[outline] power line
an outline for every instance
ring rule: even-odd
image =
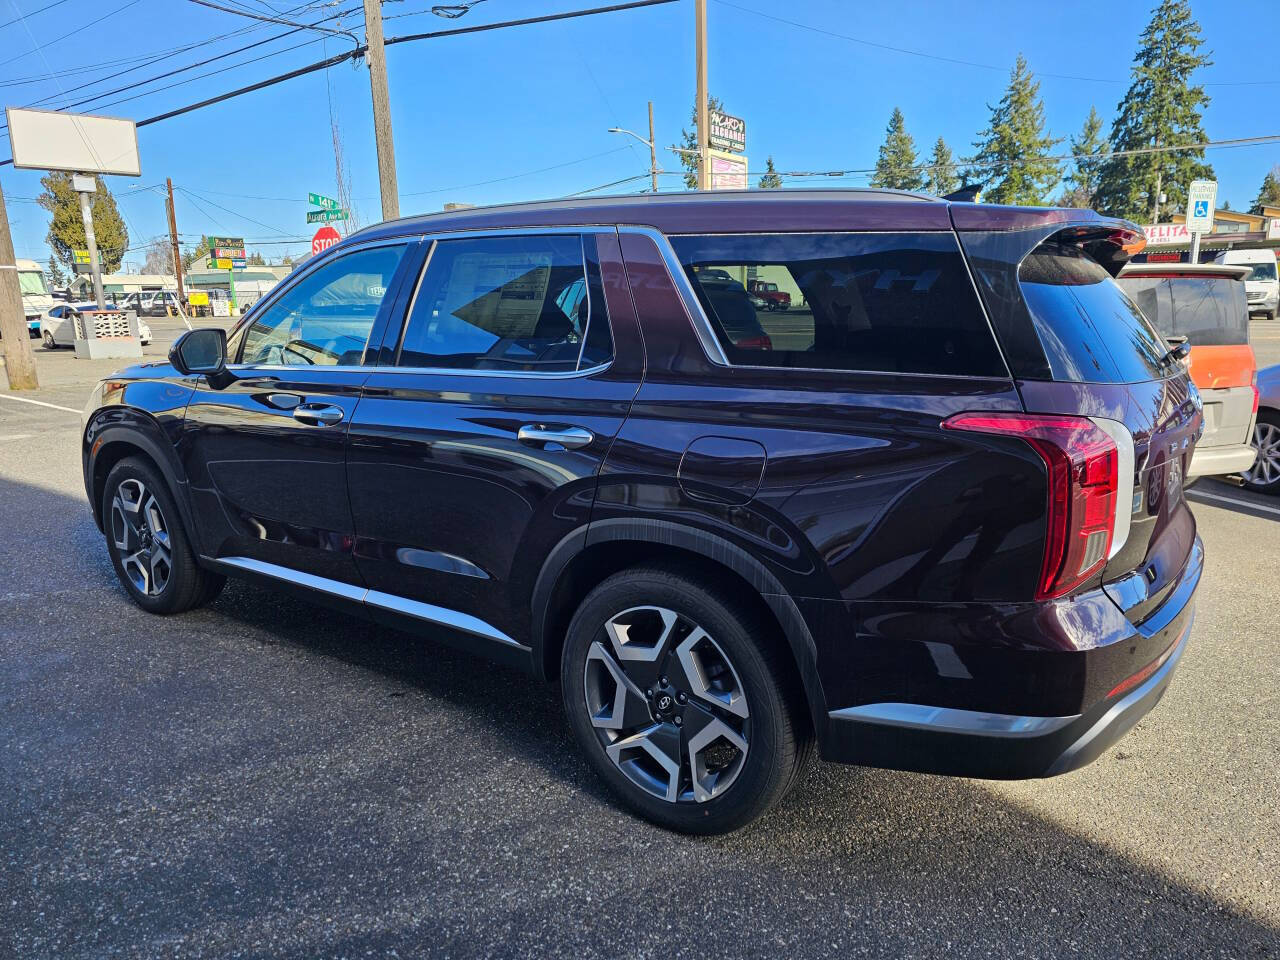
[[[287,232],[224,206],[188,188],[180,186],[176,188],[191,198],[200,197],[207,203],[227,213],[265,228],[280,236],[288,236]]]
[[[61,4],[67,2],[67,0],[54,0],[54,2],[50,3],[45,6],[29,12],[25,14],[19,13],[19,16],[0,25],[0,29],[3,29],[21,21],[26,17],[32,17]]]
[[[4,61],[0,61],[0,66],[6,66],[79,33],[137,4],[141,0],[130,0],[114,10],[78,27],[73,30],[42,45],[38,45],[23,53]],[[23,14],[17,19],[24,20]]]
[[[358,37],[349,31],[321,27],[315,24],[302,24],[277,17],[273,17],[244,10],[240,10],[218,4],[208,0],[190,0],[190,2],[224,12],[247,17],[255,20],[289,26],[301,29],[313,29],[331,35],[349,37],[358,47],[359,43]]]

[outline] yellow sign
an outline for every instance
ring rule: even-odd
[[[209,302],[209,294],[205,291],[192,291],[189,296],[189,303],[193,306],[207,306]]]
[[[78,264],[89,265],[91,261],[90,258],[90,254],[88,250],[73,250],[73,263]]]
[[[233,267],[233,262],[231,259],[221,258],[210,258],[210,261],[213,265],[213,269],[226,270],[231,270]]]

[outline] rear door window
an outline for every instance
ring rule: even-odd
[[[1105,383],[1137,382],[1160,378],[1172,371],[1165,359],[1169,348],[1139,308],[1100,265],[1077,247],[1046,241],[1029,254],[1019,268],[1020,287],[1049,362],[1053,380],[1076,382]]]
[[[613,350],[593,235],[535,235],[443,240],[436,242],[412,305],[398,359],[402,367],[541,372],[569,372],[603,365],[612,358]]]
[[[953,234],[947,233],[762,234],[673,236],[670,241],[731,364],[741,365],[970,376],[1008,376]]]
[[[1187,337],[1192,346],[1211,345],[1239,345],[1248,343],[1248,313],[1244,283],[1229,278],[1200,276],[1144,277],[1122,277],[1119,284],[1135,301],[1160,334],[1166,337]]]

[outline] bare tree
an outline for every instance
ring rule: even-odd
[[[159,237],[147,242],[143,272],[147,274],[158,275],[174,275],[174,269],[172,247],[168,239]]]

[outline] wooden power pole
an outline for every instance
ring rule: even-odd
[[[10,390],[35,389],[39,387],[34,355],[31,349],[11,235],[2,190],[0,188],[0,332],[5,360],[4,367]]]
[[[171,178],[166,178],[167,196],[167,213],[174,269],[177,285],[177,295],[180,305],[185,303],[183,272],[178,236]]]
[[[370,73],[376,148],[379,172],[382,213],[384,221],[399,218],[398,191],[384,46],[381,0],[364,0],[366,43],[366,58]]]
[[[708,96],[707,31],[706,0],[695,0],[696,85],[698,154],[698,170],[697,185],[699,190],[707,190],[711,188],[711,177],[710,160],[708,152],[710,133]]]

